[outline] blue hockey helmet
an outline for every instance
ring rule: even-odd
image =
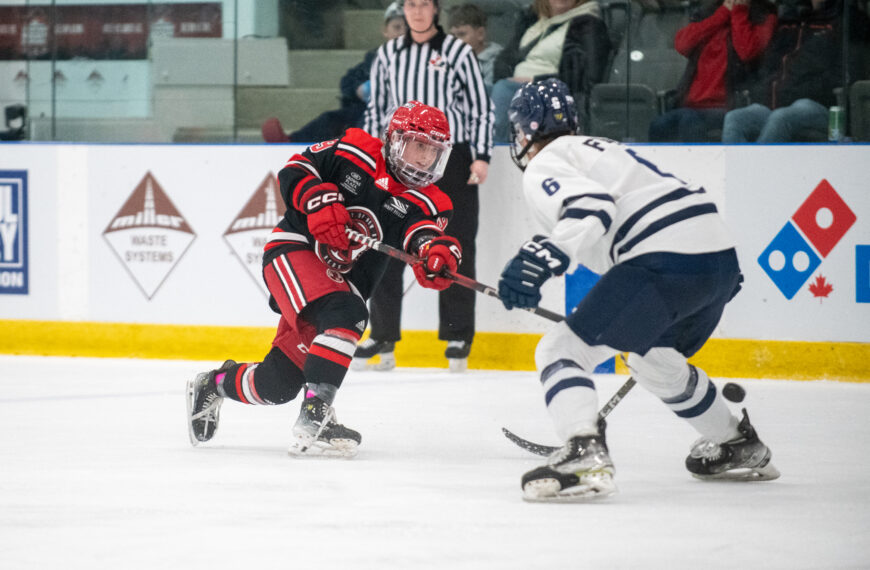
[[[555,77],[523,85],[514,95],[508,110],[508,116],[511,127],[511,157],[520,169],[524,170],[529,160],[526,155],[533,144],[543,139],[576,134],[579,126],[579,121],[575,101],[567,85]]]

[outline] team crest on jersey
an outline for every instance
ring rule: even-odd
[[[429,61],[430,66],[435,69],[440,70],[444,68],[445,62],[441,55],[436,53]]]
[[[440,216],[436,219],[436,223],[439,228],[443,231],[447,227],[448,223],[448,219],[444,216]]]
[[[342,273],[350,271],[356,261],[367,249],[361,244],[352,241],[349,250],[344,251],[329,247],[319,242],[315,244],[316,255],[329,267]],[[353,230],[380,241],[384,235],[379,221],[372,211],[362,206],[351,206],[346,209],[351,219],[351,226]]]
[[[312,153],[317,153],[322,151],[335,145],[338,141],[338,139],[329,140],[320,142],[310,146],[309,149]]]

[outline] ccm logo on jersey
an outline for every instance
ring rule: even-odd
[[[313,197],[306,202],[306,211],[312,212],[323,206],[327,205],[334,202],[344,202],[344,196],[337,192],[328,192]]]
[[[549,249],[534,241],[528,241],[522,245],[522,250],[523,250],[531,254],[545,262],[550,269],[558,269],[563,265],[563,261],[554,257],[552,253]]]

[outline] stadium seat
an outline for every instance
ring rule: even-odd
[[[590,134],[628,142],[640,142],[647,141],[649,124],[658,114],[657,94],[648,86],[639,84],[611,84],[599,84],[593,87],[590,99]]]
[[[0,140],[20,140],[24,139],[26,135],[27,119],[27,107],[22,104],[7,105],[4,109],[4,117],[6,130],[0,131]]]
[[[649,123],[659,114],[664,94],[676,86],[685,68],[686,60],[673,48],[673,38],[677,31],[689,21],[688,7],[683,4],[644,5],[642,10],[633,2],[629,13],[627,5],[618,0],[609,0],[604,6],[605,20],[609,19],[622,30],[610,30],[611,36],[619,39],[606,84],[595,85],[590,100],[590,134],[628,141],[647,141]]]
[[[853,83],[850,88],[849,93],[850,109],[849,107],[851,135],[854,141],[870,141],[870,80],[861,80]]]

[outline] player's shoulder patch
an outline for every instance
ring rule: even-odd
[[[361,129],[351,128],[346,131],[344,135],[338,141],[336,148],[336,154],[347,158],[372,173],[376,171],[379,158],[382,158],[381,148],[383,144],[380,140],[370,135]]]
[[[317,153],[327,149],[335,145],[339,141],[337,139],[330,140],[319,142],[310,146],[309,149],[312,153]]]
[[[340,142],[346,144],[351,145],[365,152],[373,157],[380,155],[383,143],[380,139],[373,136],[361,129],[357,128],[349,128],[341,138]]]

